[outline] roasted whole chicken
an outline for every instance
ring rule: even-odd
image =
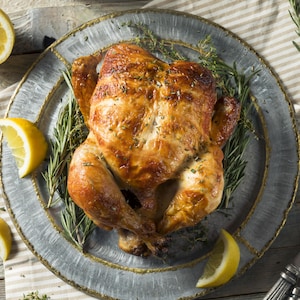
[[[102,54],[81,57],[74,61],[72,68],[72,82],[75,95],[89,131],[87,139],[77,149],[72,158],[68,176],[68,190],[72,199],[93,221],[99,227],[107,230],[116,229],[119,235],[119,247],[129,253],[142,256],[152,254],[156,255],[167,250],[166,235],[179,229],[197,224],[202,218],[216,209],[221,200],[224,186],[222,161],[223,157],[222,147],[233,131],[240,115],[240,104],[233,98],[228,97],[217,99],[215,81],[210,71],[197,63],[184,61],[176,61],[170,64],[164,62],[143,49],[133,44],[122,43],[111,47],[102,59]],[[102,62],[98,75],[97,65]]]

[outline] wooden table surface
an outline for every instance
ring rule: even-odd
[[[235,299],[244,300],[249,299],[253,300],[258,299],[263,299],[265,294],[276,281],[279,277],[280,273],[284,268],[300,250],[300,195],[298,191],[294,205],[289,214],[285,225],[277,238],[270,248],[258,262],[240,278],[223,287],[220,288],[215,292],[204,297],[203,299]],[[17,72],[13,72],[10,78],[7,74],[10,69],[15,70],[21,60],[25,56],[18,53],[14,53],[7,63],[0,67],[0,90],[12,83],[18,81],[22,76],[22,69]],[[0,300],[5,300],[5,282],[3,265],[0,260]],[[141,7],[149,1],[133,1],[129,3],[125,1],[119,0],[120,5],[120,9],[137,7]],[[82,5],[90,3],[103,3],[102,10],[109,10],[110,3],[115,1],[103,0],[101,1],[77,1]],[[25,72],[27,67],[35,60],[38,54],[34,53],[26,53],[26,63],[21,66]],[[60,5],[61,0],[37,1],[33,1],[35,6],[46,6],[45,4],[47,1],[50,6]],[[25,10],[34,5],[29,1],[23,1],[24,3],[18,3],[18,11]],[[14,2],[9,2],[6,7],[0,7],[14,17],[16,9],[10,4]],[[76,1],[70,1],[73,6]]]

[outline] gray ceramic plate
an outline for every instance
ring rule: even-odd
[[[144,23],[161,38],[175,42],[191,60],[196,59],[198,54],[190,47],[210,35],[221,57],[229,64],[236,62],[238,68],[249,74],[253,69],[260,69],[260,73],[252,79],[251,86],[256,109],[253,110],[252,117],[259,139],[252,138],[246,152],[247,165],[245,178],[234,195],[233,206],[228,216],[215,211],[203,224],[208,228],[208,243],[185,243],[185,236],[178,235],[174,238],[170,256],[165,260],[154,258],[140,258],[123,253],[117,247],[115,233],[96,230],[89,241],[88,252],[84,255],[62,236],[55,210],[45,210],[46,196],[44,183],[39,172],[24,179],[19,179],[16,166],[6,145],[2,144],[2,182],[8,208],[21,236],[27,245],[50,270],[67,282],[87,293],[97,297],[129,299],[192,299],[204,295],[208,291],[194,288],[203,268],[209,251],[218,231],[223,226],[237,238],[241,251],[241,260],[237,276],[248,269],[266,250],[278,234],[284,224],[287,214],[293,203],[298,177],[298,140],[292,106],[276,77],[264,62],[251,48],[229,32],[215,24],[194,16],[166,11],[139,10],[103,17],[86,24],[58,41],[45,51],[25,76],[12,99],[8,112],[8,117],[23,117],[38,123],[42,131],[50,138],[62,103],[66,102],[68,90],[63,82],[62,71],[68,67],[76,57],[93,53],[121,41],[130,41],[137,36],[137,31],[123,24],[130,22]]]

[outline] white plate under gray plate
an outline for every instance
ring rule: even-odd
[[[68,89],[63,80],[62,73],[77,57],[90,54],[122,41],[132,41],[138,34],[135,29],[126,25],[129,21],[146,25],[161,38],[179,44],[179,49],[192,60],[197,60],[198,54],[191,46],[210,35],[221,57],[229,64],[236,62],[238,69],[249,75],[254,68],[261,71],[251,80],[251,90],[256,101],[251,117],[260,139],[252,138],[246,152],[247,165],[245,178],[233,196],[233,206],[228,215],[218,212],[211,214],[204,223],[208,230],[208,243],[194,243],[186,242],[185,236],[176,235],[171,242],[170,255],[164,260],[151,257],[146,259],[129,255],[119,250],[117,246],[117,237],[115,233],[96,230],[90,238],[86,255],[82,253],[63,237],[60,230],[57,209],[45,209],[46,196],[45,185],[39,171],[24,179],[19,179],[17,169],[10,152],[5,143],[2,144],[2,182],[8,209],[24,241],[39,259],[58,276],[70,284],[89,294],[100,298],[117,299],[168,299],[172,300],[181,298],[194,299],[208,292],[194,287],[203,269],[206,257],[221,227],[225,228],[235,235],[241,250],[241,259],[238,275],[246,271],[266,250],[278,234],[283,225],[294,200],[298,181],[299,159],[298,138],[292,105],[275,75],[260,57],[246,44],[224,28],[201,18],[176,12],[159,10],[137,10],[103,17],[89,22],[56,42],[42,54],[23,79],[11,101],[7,116],[12,117],[23,117],[37,123],[49,140],[52,136],[60,108],[67,99]]]

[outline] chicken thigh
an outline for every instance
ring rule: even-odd
[[[232,98],[217,99],[215,81],[210,71],[195,62],[177,61],[170,64],[164,62],[138,46],[132,44],[122,43],[109,48],[103,60],[99,75],[95,72],[102,55],[95,55],[79,58],[73,63],[72,74],[73,89],[89,131],[86,141],[78,147],[72,158],[68,176],[68,191],[74,202],[100,227],[106,229],[116,229],[119,234],[119,247],[128,253],[139,255],[157,254],[166,249],[166,235],[181,228],[195,225],[205,216],[215,210],[221,200],[224,186],[222,161],[223,153],[221,148],[231,134],[239,118],[240,110],[238,102]]]

